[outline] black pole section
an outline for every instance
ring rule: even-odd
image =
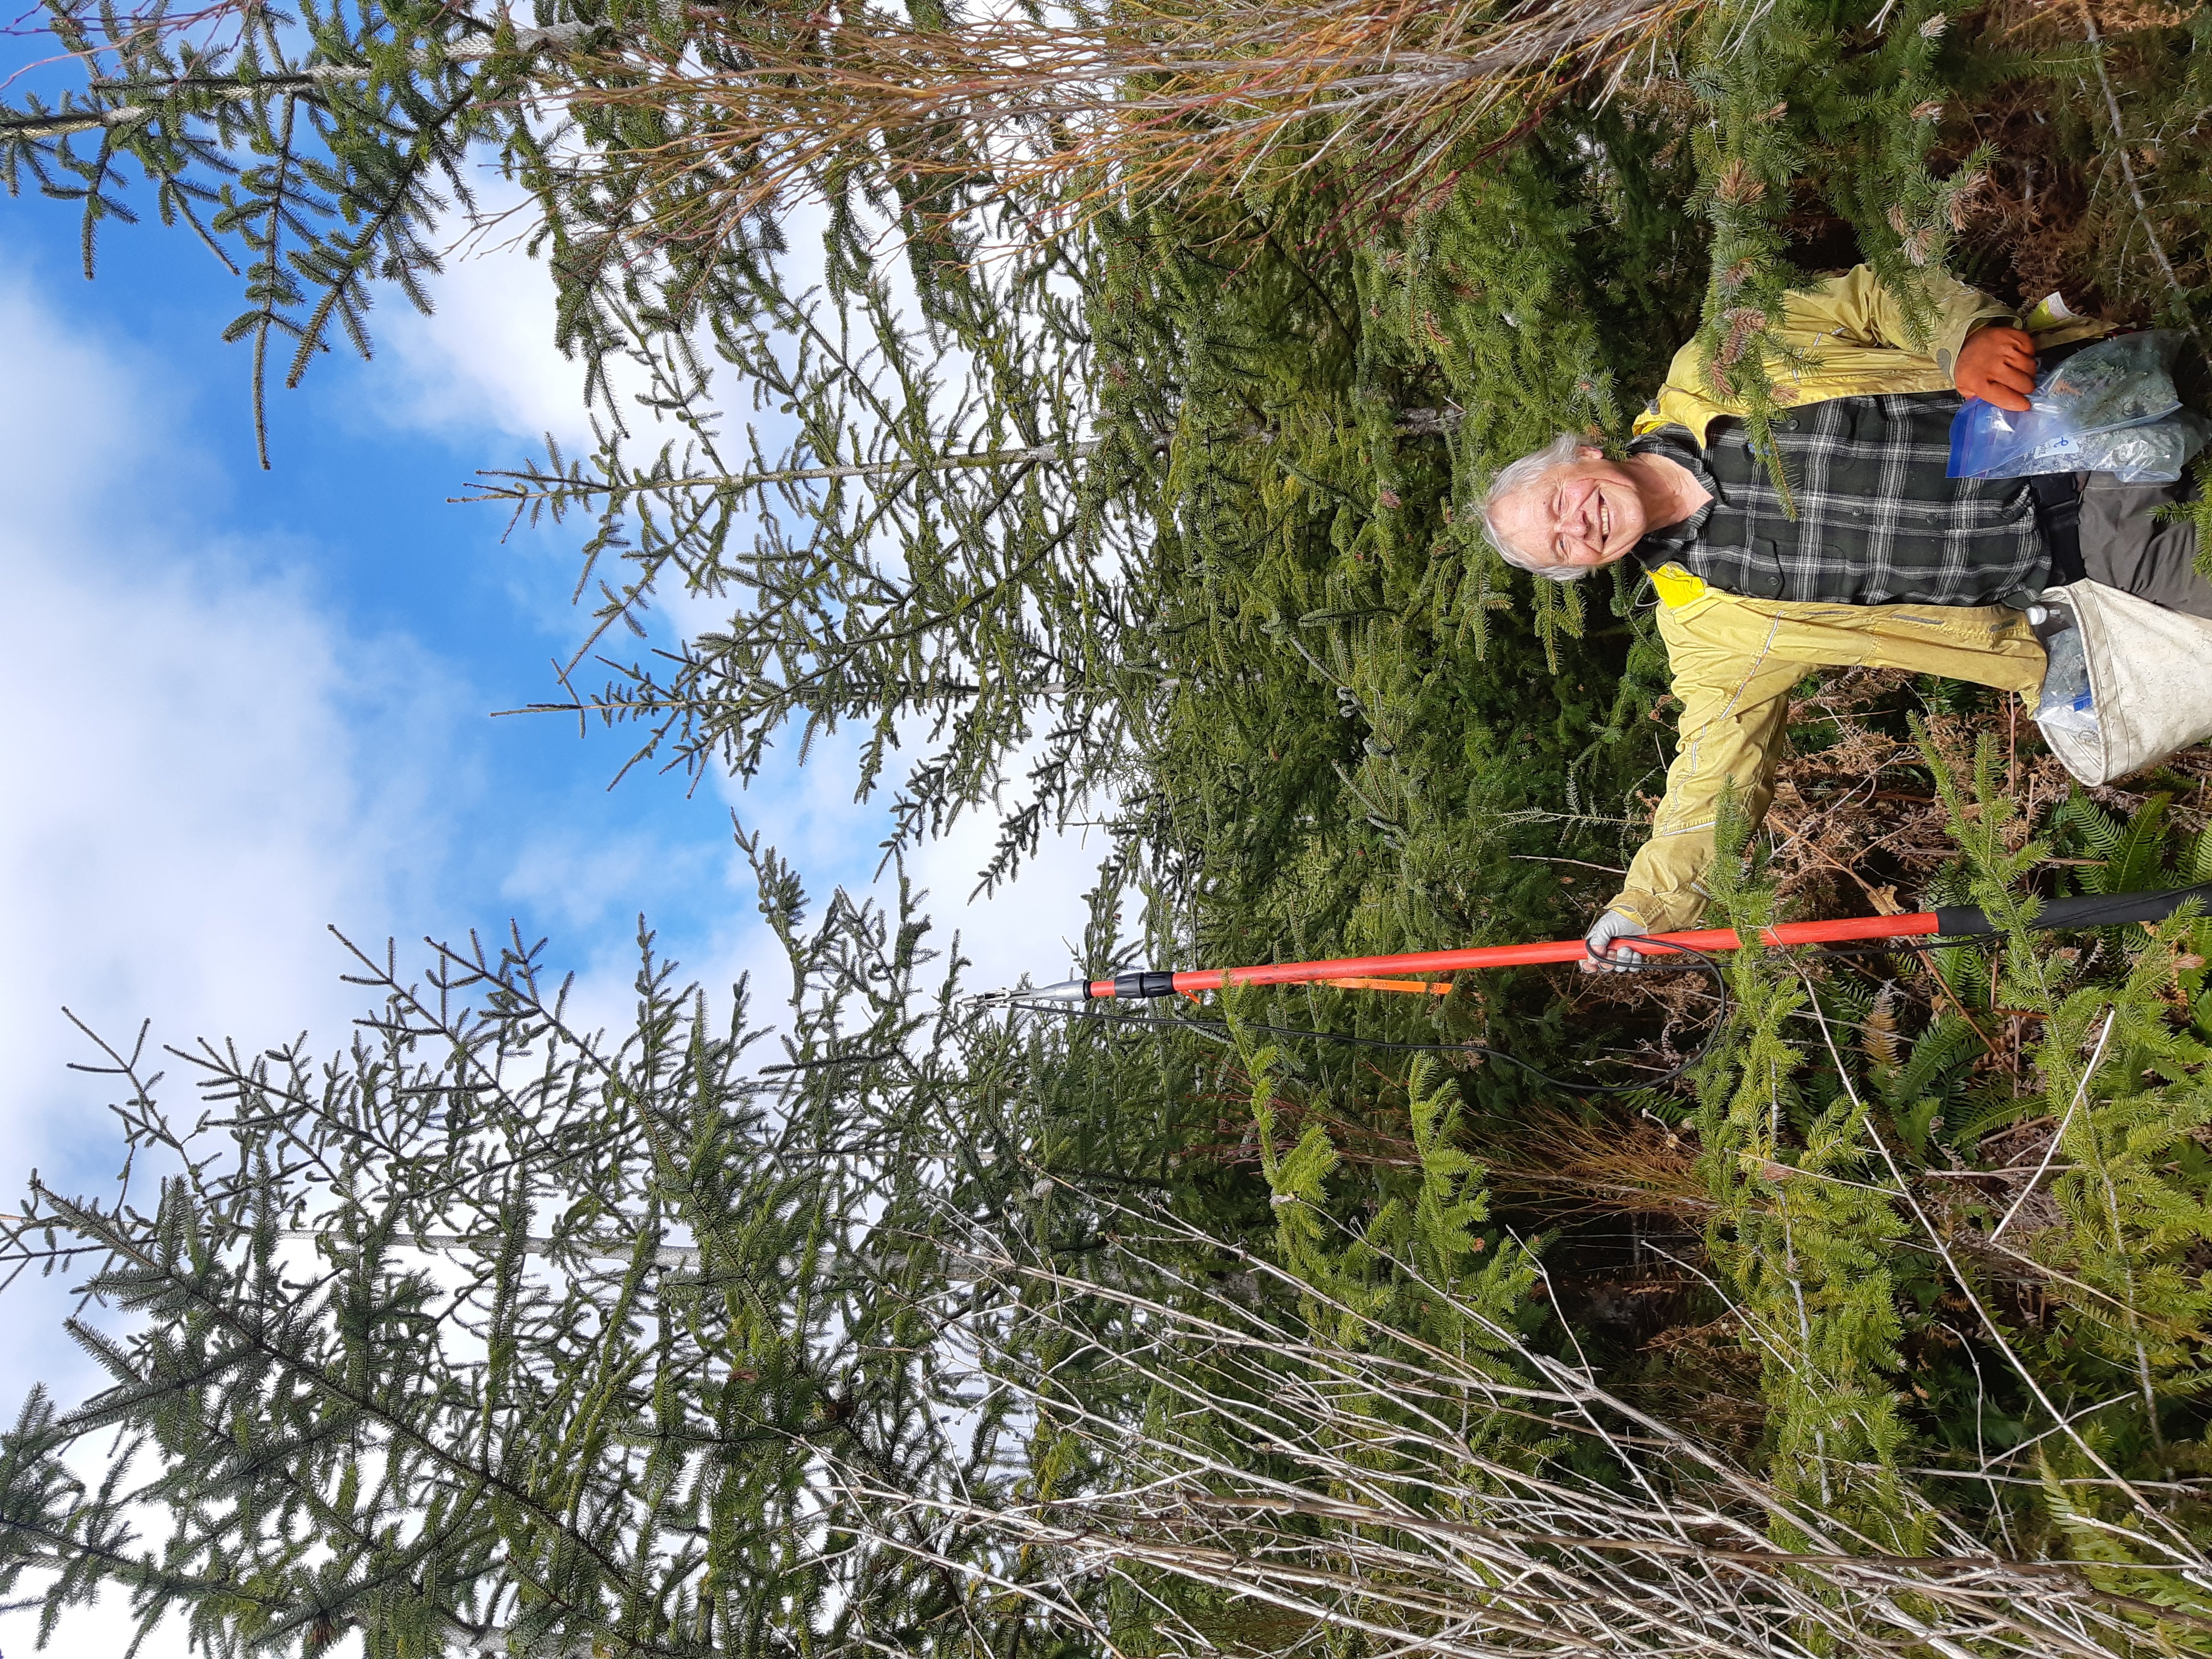
[[[1174,995],[1174,973],[1170,970],[1140,970],[1116,975],[1115,995],[1118,999],[1146,999]]]
[[[2187,901],[2198,900],[2212,914],[2212,883],[2176,890],[2086,896],[2045,901],[2031,925],[2037,929],[2072,930],[2165,919]],[[1979,908],[1969,906],[1936,908],[1939,935],[1987,935],[1999,931]]]

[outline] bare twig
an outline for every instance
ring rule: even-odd
[[[2179,305],[2184,325],[2202,351],[2206,343],[2186,304],[2186,295],[2154,223],[2130,155],[2122,113],[2106,66],[2105,44],[2089,0],[2081,0],[2086,36],[2110,124],[2113,150],[2125,185],[2154,256],[2165,279]]]
[[[2117,1006],[2109,1011],[2094,1048],[2068,1109],[2053,1134],[2041,1162],[1988,1238],[1992,1244],[1997,1241],[2033,1192],[2055,1157],[2075,1113],[2081,1105],[2098,1067],[2118,1013]]]

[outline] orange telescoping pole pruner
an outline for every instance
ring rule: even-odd
[[[1028,991],[1001,994],[1069,1003],[1195,994],[1235,985],[1328,983],[1376,988],[1445,991],[1447,987],[1375,981],[1374,975],[1435,974],[1581,961],[1587,955],[1583,939],[1574,939],[1389,955],[1192,970],[1141,969],[1095,980],[1073,980]],[[1999,928],[1977,907],[1955,905],[1907,915],[1781,923],[1761,931],[1758,942],[1775,947],[1928,938],[1962,938],[1995,933]],[[2212,884],[2166,891],[2093,895],[2045,901],[2031,925],[2038,929],[2068,930],[2162,920],[2187,901],[2198,900],[2212,911]],[[1662,956],[1669,950],[1709,953],[1741,949],[1743,942],[1734,929],[1680,931],[1621,942],[1648,956]]]

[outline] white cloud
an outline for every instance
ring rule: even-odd
[[[524,467],[542,459],[549,433],[568,461],[589,460],[595,445],[582,362],[565,356],[555,343],[555,284],[547,264],[529,255],[526,243],[537,216],[526,193],[496,179],[479,190],[479,228],[454,228],[443,272],[427,284],[435,308],[426,316],[391,290],[373,321],[379,358],[360,379],[370,418],[384,428],[436,437],[461,449],[469,468]],[[507,592],[517,610],[557,641],[563,659],[590,635],[599,591],[595,581],[577,601],[573,592],[580,567],[576,550],[592,532],[586,513],[558,526],[523,524],[507,537]],[[635,459],[642,460],[669,439],[683,448],[690,435],[635,401],[650,380],[634,363],[619,358],[608,366]],[[690,592],[672,580],[641,611],[657,643],[726,621],[730,605]],[[599,648],[618,659],[633,649],[633,639],[618,625]],[[618,584],[633,574],[607,553],[596,574]],[[725,432],[737,435],[732,454],[743,455],[745,419],[727,420]],[[579,674],[579,688],[596,688],[601,671],[589,660]],[[755,419],[771,434],[791,429],[793,422],[773,415]],[[483,504],[470,509],[489,524],[506,509]],[[715,383],[718,392],[736,383],[726,368]]]
[[[104,1123],[63,1128],[48,1114],[60,1100],[82,1098],[62,1063],[86,1057],[58,1005],[119,1034],[149,1015],[167,1040],[228,1031],[267,1041],[337,1018],[358,997],[335,981],[341,958],[325,923],[382,936],[395,894],[437,860],[441,820],[431,805],[452,688],[402,640],[360,641],[326,615],[264,548],[218,538],[168,504],[198,495],[217,470],[184,442],[184,402],[147,366],[72,332],[20,284],[0,285],[0,337],[9,343],[12,395],[0,409],[0,474],[10,507],[0,536],[18,622],[10,655],[15,704],[0,731],[0,775],[8,779],[9,808],[0,817],[0,1036],[12,1061],[0,1121],[9,1169],[106,1135]]]
[[[434,793],[449,709],[439,677],[402,641],[353,638],[280,563],[299,550],[222,539],[175,503],[220,499],[221,470],[191,447],[186,399],[128,349],[85,339],[21,284],[0,274],[0,340],[7,343],[11,396],[0,405],[0,484],[10,506],[0,537],[14,611],[9,717],[0,724],[0,1047],[10,1062],[0,1091],[0,1169],[12,1188],[34,1166],[63,1188],[100,1193],[118,1164],[111,1083],[66,1069],[96,1057],[60,1006],[126,1047],[145,1018],[157,1043],[232,1034],[254,1046],[287,1040],[309,1024],[320,1048],[337,1045],[362,994],[338,981],[344,961],[326,922],[380,941],[401,894],[419,888],[443,845]],[[36,1376],[69,1402],[98,1379],[67,1345],[41,1339],[0,1354],[0,1397],[10,1405]],[[106,1605],[72,1614],[57,1639],[65,1651],[122,1651],[121,1609]],[[10,1325],[52,1330],[64,1282],[10,1291]],[[186,1068],[156,1054],[166,1103],[187,1117],[198,1109]],[[0,1643],[28,1650],[32,1620],[0,1619]],[[143,1650],[151,1659],[184,1651],[179,1632]]]
[[[951,933],[957,930],[961,952],[970,963],[963,980],[972,991],[1012,987],[1025,974],[1039,986],[1070,977],[1079,970],[1078,957],[1089,912],[1083,897],[1097,882],[1098,866],[1109,848],[1103,835],[1078,828],[1043,838],[1035,856],[1024,861],[1013,882],[1004,884],[990,896],[967,900],[997,842],[996,824],[986,814],[963,817],[951,835],[918,848],[908,859],[909,874],[932,896],[926,908],[939,920],[940,942],[949,949]]]
[[[380,937],[392,915],[388,895],[436,837],[423,754],[364,756],[359,704],[379,703],[435,721],[440,713],[362,663],[362,653],[287,586],[223,569],[222,559],[185,559],[168,572],[133,568],[78,541],[40,546],[0,529],[13,593],[41,625],[19,633],[14,656],[20,706],[0,732],[0,766],[15,790],[0,840],[0,1036],[14,1062],[9,1125],[24,1133],[24,1113],[76,1091],[59,1066],[82,1052],[55,1006],[64,1001],[105,1031],[125,1031],[149,1015],[168,1041],[225,1033],[270,1041],[318,1017],[329,1037],[340,957],[323,924]]]
[[[534,220],[520,190],[495,182],[481,193],[486,213],[507,216],[458,245],[447,255],[445,273],[428,284],[435,310],[426,317],[394,290],[387,295],[374,326],[386,362],[367,378],[383,418],[397,426],[480,442],[488,429],[536,446],[549,431],[568,447],[588,441],[590,428],[582,399],[584,368],[562,354],[555,343],[555,289],[547,264],[530,257],[523,240]]]
[[[1088,915],[1084,896],[1097,883],[1098,866],[1109,849],[1103,834],[1081,826],[1045,836],[1014,878],[988,895],[975,895],[980,873],[991,860],[998,842],[999,819],[988,806],[961,814],[946,834],[908,851],[904,869],[934,925],[928,943],[941,952],[951,950],[956,932],[963,958],[963,984],[969,992],[1012,986],[1025,973],[1038,984],[1071,975]],[[857,726],[817,742],[805,769],[788,763],[789,744],[777,750],[749,789],[725,779],[720,787],[740,817],[805,873],[813,915],[818,915],[831,888],[840,883],[891,909],[897,900],[897,871],[878,868],[892,826],[889,804],[914,757],[925,750],[923,723],[911,721],[908,745],[893,751],[878,791],[865,805],[851,800],[862,733]],[[1018,797],[1039,744],[1032,744],[1006,759],[1007,798]],[[1097,820],[1112,815],[1110,799],[1093,802],[1085,816]]]

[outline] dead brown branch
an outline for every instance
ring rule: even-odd
[[[611,57],[583,54],[560,94],[576,106],[651,115],[669,136],[629,155],[643,167],[657,234],[676,241],[714,240],[750,216],[797,198],[833,193],[855,173],[890,181],[908,213],[968,207],[980,189],[1079,217],[1092,206],[1196,183],[1231,188],[1256,172],[1340,155],[1408,201],[1431,186],[1469,138],[1506,134],[1571,84],[1618,76],[1635,53],[1693,9],[1684,0],[1559,0],[1521,7],[1461,0],[1342,0],[1291,9],[1235,0],[1204,9],[1139,3],[1066,23],[1008,12],[924,27],[884,12],[783,7],[695,12],[678,50],[625,40]]]

